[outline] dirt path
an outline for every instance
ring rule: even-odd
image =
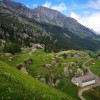
[[[93,58],[89,58],[86,62],[84,62],[82,66],[85,68],[87,68],[86,65],[86,63],[91,62],[89,61],[93,60]]]
[[[31,54],[37,50],[36,48],[32,48],[32,51],[28,53],[30,54],[28,55],[33,55]]]
[[[86,91],[90,89],[94,89],[92,88],[96,87],[100,85],[100,77],[99,77],[90,71],[89,67],[88,69],[89,73],[91,73],[95,75],[96,79],[96,83],[91,85],[80,88],[79,87],[78,95],[81,100],[86,100],[82,95],[84,91]],[[87,68],[86,67],[86,63],[90,62],[90,61],[94,59],[90,58],[89,57],[89,61],[88,59],[87,61],[83,63],[83,67]]]
[[[82,95],[84,91],[86,91],[90,89],[94,89],[92,88],[96,87],[100,85],[100,79],[97,75],[96,78],[96,83],[82,88],[79,88],[78,95],[81,100],[86,100]]]

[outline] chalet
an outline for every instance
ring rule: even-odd
[[[82,87],[96,83],[96,77],[92,72],[91,74],[83,75],[79,77],[73,77],[71,81],[72,81],[72,83],[78,86]]]
[[[39,49],[43,49],[43,46],[39,44],[35,44],[31,47]]]

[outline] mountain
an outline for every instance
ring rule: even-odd
[[[68,17],[67,17],[59,12],[45,7],[40,6],[40,7],[33,9],[31,9],[20,3],[14,2],[10,0],[2,0],[4,1],[0,1],[0,35],[1,39],[5,40],[8,42],[16,42],[22,45],[31,46],[33,42],[34,43],[40,43],[45,45],[45,51],[58,51],[66,49],[80,49],[84,50],[85,49],[92,50],[96,50],[100,48],[100,36],[95,34],[94,32],[77,22],[75,19]]]
[[[54,10],[44,7],[41,6],[33,10],[34,12],[33,11],[34,15],[34,19],[40,22],[43,22],[59,26],[65,28],[66,28],[71,31],[77,35],[79,35],[81,37],[93,36],[94,34],[92,31],[79,23],[74,19],[66,16],[55,10]]]

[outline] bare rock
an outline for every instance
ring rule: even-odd
[[[50,65],[52,64],[45,64],[47,65],[42,65],[45,70],[50,70],[52,66]]]
[[[84,71],[80,68],[78,68],[76,74],[78,76],[85,74],[84,73]]]
[[[20,70],[26,74],[28,74],[28,73],[26,69],[26,67],[21,67],[21,69]]]
[[[5,53],[6,58],[7,57],[10,57],[14,55],[10,53]]]
[[[18,56],[12,56],[14,57],[10,57],[9,60],[10,61],[15,61],[21,58]]]
[[[68,67],[64,67],[64,71],[62,73],[63,76],[65,77],[69,76],[69,72]]]
[[[45,78],[41,78],[40,81],[44,83],[46,83],[46,82]]]
[[[17,66],[17,70],[18,68],[20,70],[23,66],[23,64],[18,64]]]

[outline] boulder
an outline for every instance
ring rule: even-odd
[[[15,61],[21,58],[18,56],[12,56],[14,57],[10,57],[9,60],[10,61]]]
[[[58,63],[54,60],[52,60],[51,65],[53,67],[57,67],[58,65]]]
[[[10,57],[14,55],[10,53],[5,53],[6,58],[7,57]]]
[[[46,83],[46,82],[45,78],[40,78],[40,80],[41,82]]]
[[[69,72],[68,67],[64,67],[64,71],[62,73],[63,76],[65,77],[69,76]]]
[[[28,74],[28,73],[26,69],[26,67],[21,67],[21,69],[20,70],[26,74]]]
[[[84,73],[84,71],[80,68],[78,68],[76,74],[78,76],[85,74]]]
[[[24,62],[24,65],[27,66],[33,63],[31,62],[33,61],[30,57],[28,60],[27,58]]]
[[[17,70],[18,68],[20,70],[23,66],[23,64],[18,64],[17,66]]]
[[[46,70],[50,70],[52,66],[50,65],[52,64],[45,64],[47,65],[43,65],[43,68]]]

